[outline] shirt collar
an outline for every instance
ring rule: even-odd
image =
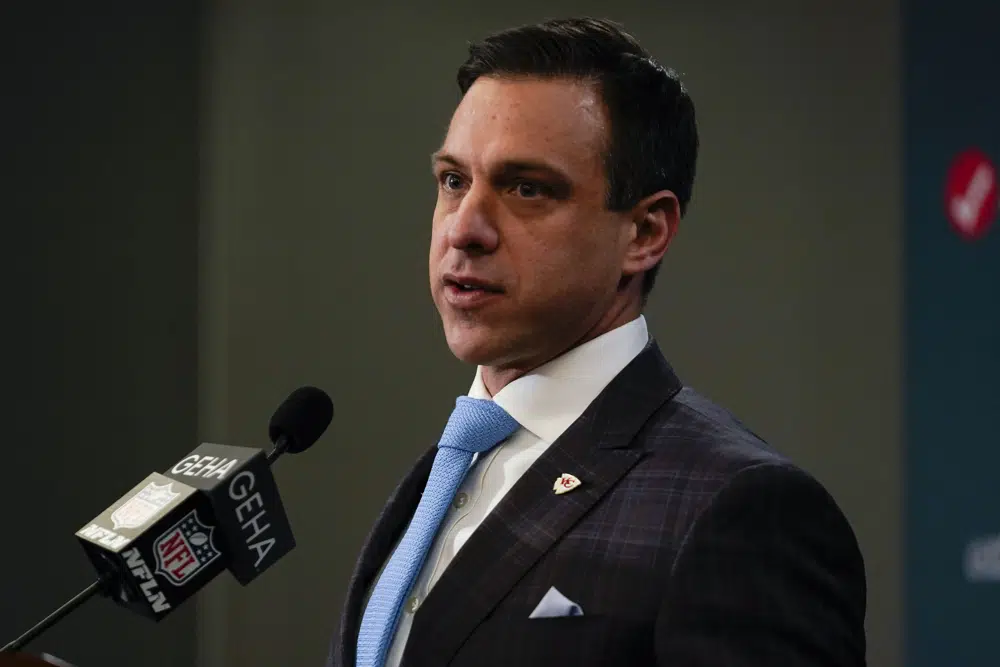
[[[523,427],[545,442],[552,443],[578,418],[601,392],[646,346],[649,336],[645,319],[641,315],[634,320],[572,349],[523,376],[509,383],[492,398],[499,405]],[[486,400],[491,397],[482,380],[482,367],[478,367],[468,396]]]

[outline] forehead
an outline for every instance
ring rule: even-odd
[[[605,110],[596,86],[587,82],[568,79],[546,79],[481,77],[469,88],[453,115],[442,150],[466,162],[477,163],[483,166],[509,159],[537,159],[546,161],[568,170],[600,163],[607,141],[607,123]]]

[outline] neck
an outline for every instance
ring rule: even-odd
[[[508,384],[550,361],[583,344],[634,320],[642,314],[641,302],[629,300],[607,311],[603,317],[577,337],[568,345],[563,345],[533,359],[499,366],[483,366],[481,372],[482,381],[490,396],[494,396]]]

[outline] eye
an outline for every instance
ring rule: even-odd
[[[440,182],[443,188],[450,191],[460,189],[463,185],[463,180],[461,176],[454,172],[445,172],[440,177]]]
[[[547,188],[544,186],[538,183],[530,181],[521,181],[516,184],[515,189],[517,195],[523,198],[532,199],[547,195]]]

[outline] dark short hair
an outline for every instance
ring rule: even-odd
[[[480,76],[525,76],[590,80],[597,85],[609,116],[611,135],[604,159],[608,185],[607,208],[617,211],[628,210],[646,196],[664,189],[672,191],[678,198],[681,216],[685,214],[692,192],[698,148],[698,139],[693,102],[676,72],[657,64],[635,39],[612,21],[588,18],[571,18],[554,20],[500,31],[470,45],[468,57],[458,70],[457,81],[463,96]],[[660,264],[644,275],[643,295],[650,293]]]

